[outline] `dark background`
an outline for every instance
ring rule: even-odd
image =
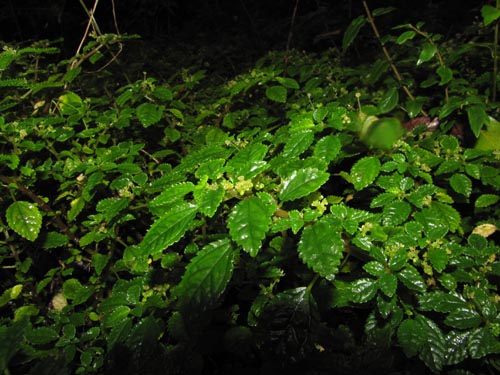
[[[228,44],[252,54],[273,49],[285,49],[296,0],[113,0],[120,33],[139,34],[144,42],[162,45],[214,46]],[[79,0],[3,0],[0,4],[0,42],[30,42],[35,40],[64,38],[63,49],[69,56],[76,49],[85,29],[88,18]],[[367,1],[371,8],[394,6],[398,9],[386,17],[381,25],[390,27],[406,22],[426,21],[429,31],[438,32],[446,36],[453,36],[480,16],[480,8],[484,1],[470,0],[446,0],[424,1],[412,0],[376,1]],[[361,0],[336,1],[332,0],[299,0],[291,47],[308,50],[319,50],[337,45],[341,37],[323,38],[317,36],[337,30],[343,31],[352,19],[363,13]],[[100,0],[95,15],[102,33],[116,32],[112,16],[113,2],[109,0]],[[82,0],[90,9],[95,1]]]

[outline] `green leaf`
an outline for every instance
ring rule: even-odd
[[[384,95],[378,105],[379,113],[383,114],[387,113],[391,111],[398,105],[399,99],[399,93],[397,88],[395,87],[391,87]]]
[[[422,328],[422,337],[423,341],[419,356],[423,361],[433,372],[437,373],[441,371],[445,363],[448,346],[445,337],[435,322],[421,315],[417,315],[416,320]]]
[[[129,316],[131,312],[131,308],[127,306],[118,306],[110,310],[105,313],[102,319],[102,323],[104,327],[111,328],[119,327],[123,324],[129,324],[127,323],[130,319]]]
[[[484,25],[487,26],[494,22],[495,21],[500,17],[500,10],[493,6],[489,5],[484,5],[481,9],[481,14],[483,18]]]
[[[187,203],[182,203],[168,211],[161,217],[154,222],[147,232],[140,245],[140,252],[144,255],[153,255],[161,252],[171,245],[178,241],[190,227],[197,211],[197,206]]]
[[[168,187],[164,188],[161,194],[157,196],[149,202],[149,208],[152,213],[157,216],[163,216],[169,210],[173,208],[184,200],[185,195],[192,192],[195,188],[194,184],[190,182],[181,182]]]
[[[440,247],[438,248],[432,248],[428,250],[428,259],[430,260],[431,264],[436,271],[440,273],[441,272],[445,269],[448,263],[449,259],[446,249],[447,248]]]
[[[234,241],[240,245],[247,252],[253,257],[257,255],[261,247],[264,238],[269,229],[272,222],[272,216],[274,212],[273,207],[270,207],[257,196],[255,196],[242,200],[234,207],[229,215],[227,225],[230,234]]]
[[[308,195],[313,192],[317,191],[329,178],[329,173],[321,171],[315,168],[309,167],[307,168],[294,170],[291,174],[285,177],[282,182],[282,188],[279,194],[280,199],[283,201],[288,201],[300,198]]]
[[[385,206],[382,213],[382,226],[396,226],[401,224],[405,222],[408,218],[411,212],[411,206],[407,202],[401,201],[394,201]]]
[[[96,211],[104,214],[105,221],[109,222],[123,210],[127,207],[131,200],[127,198],[108,198],[102,200],[97,203],[96,207]]]
[[[180,310],[186,318],[193,314],[198,315],[214,306],[218,299],[222,294],[231,278],[233,270],[233,263],[236,253],[232,247],[230,241],[226,239],[210,243],[201,250],[197,254],[186,267],[186,271],[174,292],[178,299]]]
[[[92,265],[95,269],[97,275],[100,275],[110,259],[110,256],[102,254],[96,254],[92,255]]]
[[[194,198],[196,202],[200,212],[208,217],[213,217],[215,214],[220,204],[223,200],[225,193],[224,188],[220,187],[216,189],[211,189],[213,188],[207,186],[207,189],[196,189],[194,192]]]
[[[411,40],[412,39],[416,36],[416,32],[412,30],[409,30],[404,32],[397,38],[396,43],[400,45],[404,44],[407,40]]]
[[[25,239],[32,241],[36,240],[40,231],[42,223],[42,216],[37,206],[32,203],[24,201],[15,201],[6,209],[6,217],[9,227]]]
[[[69,279],[64,282],[63,286],[63,290],[64,296],[68,299],[73,300],[73,304],[76,305],[86,302],[90,298],[94,292],[94,288],[90,286],[85,286],[80,283],[81,282],[74,278],[73,279]]]
[[[460,214],[456,209],[449,205],[439,202],[433,201],[430,208],[431,216],[435,216],[440,218],[441,222],[447,226],[451,232],[454,232],[460,228],[461,220]]]
[[[436,73],[440,76],[441,80],[438,84],[442,86],[445,85],[452,81],[453,77],[453,72],[450,68],[441,66],[436,69]]]
[[[413,319],[404,320],[399,326],[397,333],[398,340],[404,351],[407,356],[412,357],[416,355],[421,348],[423,339],[422,340],[423,333],[422,327]]]
[[[346,29],[343,37],[342,46],[343,51],[346,51],[347,49],[352,43],[357,36],[361,28],[365,25],[366,21],[366,17],[362,16],[358,16],[360,17],[355,18],[348,26]]]
[[[61,113],[63,115],[69,116],[78,115],[82,116],[86,109],[85,103],[83,101],[80,96],[72,92],[67,93],[59,97],[58,106]]]
[[[4,306],[9,302],[17,298],[20,294],[23,288],[23,284],[18,284],[14,286],[5,290],[0,297],[0,307]]]
[[[340,232],[336,231],[327,223],[323,221],[319,221],[313,225],[305,228],[302,234],[298,247],[299,256],[306,265],[321,276],[330,281],[334,280],[338,270],[343,253],[344,244]]]
[[[436,53],[437,51],[437,47],[433,44],[426,42],[423,46],[422,50],[419,56],[417,63],[417,65],[419,65],[432,59]]]
[[[350,283],[350,300],[356,303],[364,303],[369,301],[374,298],[378,290],[378,286],[376,280],[369,278],[362,278]]]
[[[351,181],[355,188],[358,191],[363,189],[369,185],[374,182],[380,171],[381,165],[379,159],[376,157],[364,157],[356,162],[351,169],[350,175]]]
[[[470,127],[475,137],[479,137],[481,130],[483,126],[488,120],[488,116],[486,112],[485,104],[473,104],[475,105],[470,105],[466,107],[467,116],[469,121]]]
[[[458,193],[463,195],[467,197],[469,197],[472,191],[472,182],[466,175],[462,174],[454,174],[450,179],[450,184],[453,189]]]
[[[409,289],[414,290],[421,292],[426,292],[426,286],[425,282],[423,278],[417,270],[416,268],[409,264],[397,274],[402,283]]]
[[[48,232],[44,240],[42,247],[45,249],[50,249],[60,247],[65,245],[69,243],[69,239],[67,235],[57,232]]]
[[[398,283],[397,278],[394,274],[390,273],[384,273],[378,277],[378,285],[380,289],[383,293],[389,297],[393,297],[395,293],[397,288]]]
[[[53,328],[45,327],[38,327],[40,328],[35,328],[30,331],[28,331],[27,336],[28,341],[35,345],[42,345],[47,344],[58,339],[59,335]]]
[[[486,327],[478,328],[471,333],[468,338],[468,345],[467,345],[470,356],[475,359],[481,358],[489,354],[500,353],[500,343],[498,339],[492,334],[490,329]]]
[[[275,79],[283,86],[290,89],[299,89],[300,87],[296,80],[292,78],[286,77],[276,77]]]
[[[164,111],[164,107],[151,103],[143,103],[136,108],[136,115],[141,124],[146,128],[160,121]]]
[[[448,325],[455,328],[464,329],[474,328],[478,327],[482,320],[480,314],[475,310],[469,307],[461,307],[454,310],[445,318],[444,322]]]
[[[281,103],[285,103],[287,99],[287,91],[285,87],[281,86],[271,86],[266,88],[266,92],[265,93],[267,97],[268,98],[273,101]]]
[[[296,131],[292,133],[286,143],[283,151],[281,155],[286,158],[292,158],[300,156],[304,151],[308,150],[310,146],[314,140],[314,133],[310,130],[302,130],[300,131]]]
[[[313,154],[316,157],[325,161],[329,163],[330,162],[336,159],[340,152],[341,148],[341,142],[339,137],[335,135],[329,135],[319,139],[319,140],[314,147]]]

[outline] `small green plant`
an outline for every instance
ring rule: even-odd
[[[247,369],[277,373],[292,369],[349,372],[398,370],[413,374],[424,371],[458,373],[468,366],[486,373],[499,369],[500,338],[498,237],[500,188],[499,151],[464,147],[457,138],[440,132],[397,133],[391,142],[378,143],[372,124],[397,130],[398,86],[382,92],[371,92],[374,83],[357,79],[364,67],[346,68],[335,51],[318,55],[287,51],[286,76],[283,68],[284,53],[271,52],[246,73],[226,82],[206,82],[206,71],[188,66],[167,83],[149,76],[119,87],[111,93],[87,87],[85,81],[104,79],[105,72],[68,71],[71,61],[47,66],[47,86],[34,91],[35,79],[24,70],[53,49],[6,50],[0,57],[5,64],[0,83],[26,77],[26,85],[11,85],[0,112],[0,184],[1,227],[0,370],[3,374],[94,373],[211,373]],[[416,26],[404,26],[414,34],[399,40],[403,45],[419,35],[430,45],[436,40]],[[427,102],[415,97],[416,106],[405,102],[404,108],[416,116]],[[449,99],[456,95],[453,76],[447,84]]]

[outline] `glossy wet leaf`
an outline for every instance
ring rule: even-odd
[[[280,199],[283,201],[288,201],[297,199],[308,195],[313,192],[317,191],[328,179],[331,176],[326,172],[321,171],[316,168],[310,167],[307,168],[295,170],[283,179],[282,184],[282,188],[279,194]]]
[[[11,229],[24,238],[31,241],[35,241],[38,237],[42,223],[42,216],[37,206],[32,203],[24,201],[15,201],[7,209],[5,213],[8,225]]]
[[[453,189],[454,190],[458,193],[463,195],[467,197],[469,197],[472,191],[472,182],[466,175],[462,174],[454,174],[450,179],[450,184]]]
[[[396,226],[401,224],[405,222],[408,218],[411,212],[411,206],[407,202],[401,201],[395,201],[386,205],[383,210],[382,215],[382,224],[385,226]]]
[[[357,161],[352,168],[350,173],[351,181],[355,188],[358,191],[363,189],[372,183],[378,175],[380,171],[381,165],[379,159],[375,157],[366,157]]]
[[[333,227],[324,222],[320,221],[304,229],[298,247],[299,256],[305,264],[309,266],[312,270],[328,280],[333,281],[338,271],[338,267],[343,257],[344,244],[340,233]]]
[[[381,114],[384,114],[389,112],[393,110],[397,105],[399,101],[399,93],[397,88],[395,87],[391,87],[384,95],[378,105],[378,108]]]
[[[187,203],[181,203],[181,204],[164,213],[161,217],[154,222],[147,232],[140,245],[140,250],[143,255],[152,255],[161,252],[171,245],[180,240],[192,223],[197,211],[197,207],[195,205]]]
[[[376,280],[369,278],[361,278],[351,283],[350,284],[350,300],[356,303],[364,303],[369,301],[374,298],[376,294],[378,289]]]
[[[231,278],[234,266],[233,263],[236,253],[229,240],[221,240],[209,244],[199,251],[187,266],[181,281],[175,289],[175,295],[177,296],[180,310],[187,318],[191,314],[197,315],[213,307],[225,289]]]
[[[275,210],[269,206],[257,196],[240,201],[232,210],[228,218],[227,226],[230,234],[234,241],[240,245],[247,252],[253,257],[257,255],[261,247],[264,238],[269,229],[272,222],[272,216]]]
[[[424,44],[418,59],[417,64],[418,65],[423,64],[421,63],[426,62],[433,58],[437,51],[437,47],[433,44],[426,42]]]

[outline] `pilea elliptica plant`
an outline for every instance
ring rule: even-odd
[[[487,373],[499,368],[500,340],[498,235],[500,188],[499,155],[490,142],[465,149],[456,137],[419,128],[410,134],[396,134],[388,145],[379,129],[398,129],[397,106],[414,118],[427,102],[421,97],[403,104],[394,85],[381,94],[370,89],[391,75],[382,69],[378,78],[362,79],[368,71],[362,66],[347,70],[334,50],[319,56],[288,51],[287,75],[283,77],[283,53],[269,53],[248,72],[225,82],[205,84],[205,71],[187,67],[168,83],[149,76],[118,88],[112,95],[93,90],[110,79],[67,68],[72,62],[38,64],[56,50],[49,46],[7,49],[0,56],[0,84],[6,93],[0,103],[1,217],[2,238],[0,252],[2,293],[0,297],[0,371],[5,374],[28,373],[232,373],[246,368],[273,374],[287,369],[347,373],[394,371],[468,374],[467,365]],[[446,119],[449,102],[428,112]],[[491,117],[486,130],[495,129],[498,123]],[[366,129],[367,121],[378,127]]]

